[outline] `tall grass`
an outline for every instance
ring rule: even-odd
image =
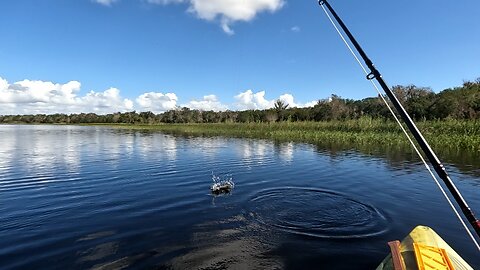
[[[156,130],[169,133],[192,135],[221,136],[227,136],[253,138],[260,138],[284,141],[304,142],[317,144],[322,143],[344,143],[364,145],[407,146],[408,142],[397,123],[390,121],[365,117],[357,120],[318,122],[286,122],[264,123],[226,123],[204,124],[171,124],[149,125],[115,125],[122,128],[145,130]],[[467,121],[453,120],[445,120],[441,121],[426,121],[417,123],[419,128],[432,146],[462,149],[473,151],[480,151],[480,122],[472,120]]]

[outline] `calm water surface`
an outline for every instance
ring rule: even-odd
[[[125,268],[194,269],[374,269],[389,251],[386,241],[401,239],[418,224],[431,226],[475,268],[480,269],[480,257],[425,170],[410,153],[378,150],[364,151],[328,149],[309,145],[246,139],[188,137],[146,132],[119,130],[101,127],[48,126],[0,126],[0,269],[121,269]],[[478,153],[469,153],[471,158],[447,165],[460,189],[473,209],[480,214],[480,167]],[[215,197],[209,193],[212,171],[216,174],[231,174],[236,185],[231,195]]]

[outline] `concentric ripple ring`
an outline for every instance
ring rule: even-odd
[[[328,190],[296,187],[282,187],[262,190],[254,195],[250,201],[250,216],[261,223],[275,228],[285,232],[322,238],[364,238],[379,235],[388,231],[388,220],[387,216],[371,205],[352,198],[344,194]]]

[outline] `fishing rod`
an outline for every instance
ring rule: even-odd
[[[477,234],[480,238],[480,221],[475,216],[473,212],[466,202],[448,174],[445,168],[411,118],[393,92],[387,85],[382,76],[371,60],[368,57],[362,48],[344,23],[334,10],[327,0],[319,0],[318,2],[320,6],[326,6],[329,11],[333,16],[362,58],[370,70],[370,73],[366,76],[367,80],[376,80],[382,88],[390,100],[405,123],[417,142],[432,165],[437,174],[443,181],[465,216]]]

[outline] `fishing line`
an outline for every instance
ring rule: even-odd
[[[480,245],[475,238],[471,232],[463,219],[440,183],[421,153],[413,141],[401,122],[391,107],[386,100],[376,84],[373,80],[368,80],[370,81],[396,121],[399,125],[410,143],[421,160],[433,179],[454,212],[466,231],[469,236],[479,251],[480,251]],[[323,4],[321,6],[327,17],[355,59],[367,76],[369,75],[369,73],[362,63],[345,38],[327,11]]]

